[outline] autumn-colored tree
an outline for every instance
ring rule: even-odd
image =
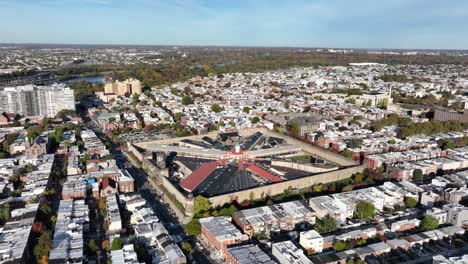
[[[39,259],[38,264],[46,264],[50,263],[48,262],[48,258],[47,256],[43,256]]]
[[[45,228],[42,222],[34,222],[31,227],[33,232],[38,233],[43,233],[45,230]]]
[[[102,241],[101,245],[102,249],[107,250],[105,251],[109,252],[111,247],[109,240],[105,240],[103,241]]]

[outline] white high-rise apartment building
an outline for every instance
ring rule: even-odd
[[[0,92],[0,113],[6,112],[7,113],[13,113],[28,116],[37,116],[54,117],[59,111],[64,109],[75,110],[75,99],[73,90],[67,87],[63,84],[54,84],[50,86],[36,86],[32,85],[3,88]]]

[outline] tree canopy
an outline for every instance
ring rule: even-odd
[[[211,210],[211,205],[208,199],[209,198],[204,197],[199,195],[195,197],[195,201],[194,212],[195,216],[200,217],[202,213],[206,212]]]
[[[300,135],[300,126],[298,122],[291,122],[288,124],[288,128],[290,132],[293,137],[299,137]]]
[[[186,95],[182,97],[182,104],[185,105],[189,105],[194,103],[193,99],[190,95]]]
[[[0,205],[0,226],[3,226],[7,221],[10,216],[10,211],[9,204],[7,203]]]
[[[318,233],[327,233],[335,231],[337,228],[337,223],[335,219],[329,216],[324,217],[326,218],[321,219],[317,218],[314,228]]]
[[[412,208],[416,207],[418,202],[415,198],[411,197],[406,197],[405,200],[405,206],[408,208]]]
[[[412,175],[412,179],[413,181],[417,181],[418,182],[423,180],[423,173],[421,169],[414,169]]]
[[[194,236],[195,237],[201,234],[201,225],[198,219],[194,218],[192,220],[185,225],[184,232],[188,235]]]
[[[34,248],[33,253],[37,260],[41,259],[44,256],[48,256],[49,253],[52,247],[52,240],[51,235],[49,231],[47,231],[42,233],[37,242],[36,246]]]
[[[346,244],[346,243],[342,241],[338,241],[336,242],[335,242],[333,246],[334,250],[338,252],[341,251],[345,250],[347,245]]]
[[[228,208],[223,208],[218,212],[218,216],[226,216],[233,217],[234,213],[238,211],[237,207],[236,207],[233,205],[232,205]]]
[[[34,141],[38,136],[42,134],[44,130],[43,126],[38,125],[34,125],[29,127],[28,127],[26,131],[27,131],[27,136],[28,140],[30,143]]]
[[[347,147],[352,149],[354,148],[358,148],[362,146],[363,142],[363,140],[361,139],[353,139],[349,141],[348,140]]]
[[[260,122],[260,118],[256,116],[252,118],[252,124],[258,124],[256,123]]]
[[[92,253],[96,253],[99,249],[99,248],[95,240],[93,239],[91,239],[88,244],[88,248]]]
[[[431,215],[426,215],[423,219],[420,224],[420,229],[423,231],[427,231],[435,229],[439,226],[439,220],[433,216]]]
[[[364,201],[359,201],[356,206],[355,213],[354,211],[354,216],[357,218],[365,218],[370,219],[374,217],[376,213],[376,209],[374,205],[370,202]]]
[[[120,237],[116,237],[112,240],[111,249],[113,251],[122,249],[123,245],[123,243]]]
[[[222,110],[221,106],[217,103],[215,103],[211,105],[211,110],[216,113],[218,113],[222,111]]]

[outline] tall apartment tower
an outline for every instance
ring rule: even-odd
[[[121,82],[120,81],[110,82],[105,84],[104,94],[114,94],[118,96],[123,96],[127,94],[138,94],[142,92],[142,86],[140,81],[136,79],[131,78]]]
[[[55,84],[51,86],[35,86],[31,85],[14,87],[7,87],[0,91],[0,113],[5,112],[19,114],[27,116],[37,116],[54,117],[59,111],[64,109],[75,110],[75,102],[73,90],[62,84]]]

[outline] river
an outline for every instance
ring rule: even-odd
[[[82,81],[94,83],[104,83],[105,81],[105,77],[103,76],[96,76],[92,77],[77,77],[69,79],[63,82],[69,83],[67,82],[77,82]]]

